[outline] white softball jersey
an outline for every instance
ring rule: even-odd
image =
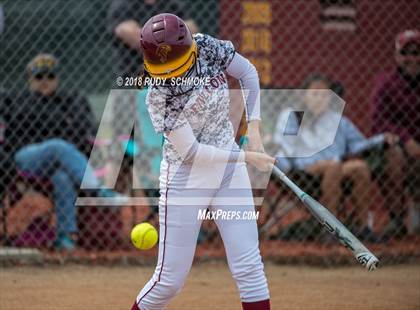
[[[214,211],[220,210],[243,213],[255,211],[251,188],[243,151],[239,149],[234,140],[234,131],[229,118],[229,93],[226,73],[240,80],[245,94],[247,120],[260,119],[259,86],[258,75],[255,68],[247,59],[236,53],[231,42],[218,40],[208,35],[198,34],[194,36],[198,47],[195,76],[211,78],[209,85],[198,85],[190,90],[185,87],[157,86],[150,89],[146,101],[152,122],[156,131],[164,133],[163,159],[161,165],[159,213],[160,230],[158,262],[153,276],[140,292],[136,300],[139,309],[144,310],[164,309],[167,304],[181,289],[190,270],[202,221],[198,215],[207,209]],[[215,218],[220,233],[225,247],[228,264],[243,302],[254,302],[269,299],[269,293],[263,265],[258,245],[258,233],[256,220]],[[232,203],[236,197],[240,203]]]

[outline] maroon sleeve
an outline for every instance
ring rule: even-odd
[[[408,129],[403,125],[401,121],[398,117],[399,113],[398,112],[401,107],[398,103],[394,98],[392,87],[386,83],[383,83],[381,86],[377,87],[373,95],[372,103],[373,109],[373,134],[377,134],[387,132],[389,132],[399,136],[402,141],[404,142],[410,139],[410,135]]]

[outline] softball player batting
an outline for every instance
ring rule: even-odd
[[[146,75],[155,78],[169,79],[174,78],[208,77],[209,83],[192,86],[167,84],[149,87],[146,103],[155,130],[164,134],[163,159],[161,163],[159,212],[160,232],[158,263],[152,278],[143,288],[137,297],[131,310],[142,310],[163,309],[172,298],[181,290],[192,264],[201,221],[197,215],[207,209],[213,211],[254,212],[254,206],[250,182],[245,163],[251,164],[263,172],[271,169],[274,159],[264,153],[259,132],[260,110],[258,74],[254,66],[246,59],[236,52],[231,42],[219,40],[204,34],[192,35],[183,20],[174,15],[165,13],[157,15],[148,20],[142,29],[141,40]],[[229,267],[239,289],[243,310],[270,310],[269,293],[259,248],[256,220],[232,220],[216,218],[215,220],[224,243]],[[234,140],[234,130],[229,118],[229,92],[225,72],[238,79],[246,94],[246,111],[249,130],[249,149],[245,152],[240,150]],[[232,197],[241,197],[241,205],[223,204],[223,199],[229,202]],[[189,198],[193,198],[194,203],[182,203]]]

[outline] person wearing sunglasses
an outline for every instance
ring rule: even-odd
[[[87,100],[76,93],[59,91],[58,60],[51,54],[39,54],[28,63],[27,68],[29,89],[16,96],[9,96],[11,103],[8,109],[0,112],[3,116],[6,125],[4,148],[7,155],[14,159],[17,171],[24,174],[37,177],[48,178],[53,185],[53,198],[57,221],[57,238],[55,243],[56,249],[72,250],[76,247],[74,238],[78,233],[75,203],[81,183],[94,190],[93,194],[98,196],[115,197],[120,195],[110,190],[103,189],[92,168],[88,163],[88,155],[96,133],[95,121]]]
[[[66,85],[61,85],[59,71],[59,62],[57,58],[50,54],[43,53],[35,56],[28,64],[26,68],[28,87],[29,88],[16,97],[14,107],[14,118],[16,122],[15,126],[24,134],[16,135],[14,143],[19,146],[26,143],[37,142],[50,138],[60,138],[74,144],[78,150],[82,152],[86,155],[90,155],[91,143],[96,133],[96,123],[87,99],[79,94],[74,92],[70,92],[66,90]]]
[[[35,57],[27,66],[29,87],[31,92],[39,93],[44,96],[49,97],[54,95],[57,89],[59,84],[59,80],[57,74],[58,67],[57,65],[58,61],[54,56],[46,54],[42,54]]]

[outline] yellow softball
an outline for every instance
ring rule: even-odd
[[[151,224],[147,223],[142,223],[138,224],[132,229],[131,234],[131,240],[134,246],[139,249],[143,250],[147,250],[152,248],[157,242],[158,238],[158,233],[157,231]]]

